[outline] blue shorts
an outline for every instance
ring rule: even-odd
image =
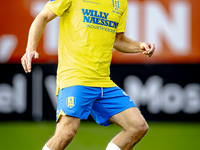
[[[81,119],[81,120],[89,118],[88,117],[90,113],[94,119],[98,124],[102,125],[107,126],[112,123],[109,121],[109,118],[118,113],[132,107],[136,107],[136,106],[130,98],[123,90],[118,87],[104,88],[98,87],[76,86],[71,86],[58,91],[60,92],[59,93],[57,97],[58,103],[57,105],[56,120],[58,122],[60,115],[66,115],[79,118]]]

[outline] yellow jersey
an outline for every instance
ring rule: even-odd
[[[53,12],[60,17],[59,39],[58,46],[58,58],[57,81],[57,95],[58,93],[58,89],[62,89],[66,87],[77,85],[89,86],[94,87],[112,87],[117,85],[110,79],[110,67],[112,56],[112,51],[114,44],[116,33],[120,32],[124,32],[126,24],[127,6],[127,0],[50,0],[45,6]]]

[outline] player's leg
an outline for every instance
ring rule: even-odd
[[[47,142],[45,147],[47,147],[51,150],[64,150],[64,149],[72,140],[77,132],[80,123],[80,119],[78,118],[68,116],[64,115],[66,116],[61,116],[58,123],[57,124],[55,133],[53,137]],[[43,150],[46,150],[44,147]]]
[[[98,92],[101,89],[97,88],[88,87],[80,86],[70,86],[72,87],[68,87],[61,90],[59,90],[59,93],[57,97],[58,102],[57,105],[57,113],[56,117],[57,123],[56,130],[54,135],[47,143],[44,147],[43,150],[62,150],[71,142],[77,131],[80,123],[81,118],[82,119],[87,119],[87,116],[88,117],[94,101],[95,101],[98,96]]]
[[[111,88],[103,88],[103,92],[101,97],[94,103],[91,113],[94,119],[98,124],[106,126],[112,123],[114,123],[122,127],[123,131],[116,136],[108,145],[106,149],[109,150],[129,150],[145,135],[148,130],[148,126],[145,120],[138,109],[134,103],[130,98],[123,90],[118,87],[113,87]]]
[[[118,135],[111,140],[111,143],[113,143],[117,146],[122,150],[131,150],[134,146],[135,144],[139,142],[142,137],[146,134],[148,130],[148,126],[145,120],[138,109],[139,108],[133,107],[119,113],[111,117],[109,120],[110,121],[122,127],[124,129]],[[109,145],[108,144],[107,150],[113,150],[112,145],[113,144]]]

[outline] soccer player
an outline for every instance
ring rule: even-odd
[[[36,51],[39,40],[47,23],[59,15],[60,19],[60,24],[58,48],[57,90],[57,120],[56,130],[54,136],[44,145],[43,150],[62,150],[67,147],[74,137],[78,130],[81,119],[86,119],[90,113],[96,122],[101,125],[107,126],[114,123],[122,127],[123,130],[115,137],[109,143],[106,150],[129,150],[145,135],[148,130],[148,125],[138,109],[133,102],[110,78],[110,66],[112,55],[112,51],[113,47],[118,50],[125,53],[141,53],[148,57],[154,53],[155,47],[153,43],[137,42],[130,39],[124,34],[126,22],[127,8],[127,0],[50,0],[32,23],[29,33],[28,41],[26,51],[21,60],[24,69],[26,73],[31,72],[31,64],[33,58],[37,59],[39,55]]]

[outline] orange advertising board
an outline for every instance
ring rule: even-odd
[[[185,63],[183,64],[192,63],[200,63],[200,30],[199,25],[200,5],[200,1],[196,0],[128,0],[128,9],[126,33],[132,40],[151,42],[155,43],[156,47],[156,52],[150,59],[140,54],[123,54],[113,49],[113,58],[112,63],[117,64],[139,64],[143,63],[160,64]],[[6,1],[1,1],[0,8],[0,18],[1,22],[0,27],[0,63],[20,63],[20,60],[25,51],[30,26],[34,18],[41,10],[44,6],[47,0],[8,0]],[[59,19],[58,17],[48,24],[38,46],[38,51],[40,55],[40,59],[36,61],[39,63],[57,63],[57,47],[59,24]]]

